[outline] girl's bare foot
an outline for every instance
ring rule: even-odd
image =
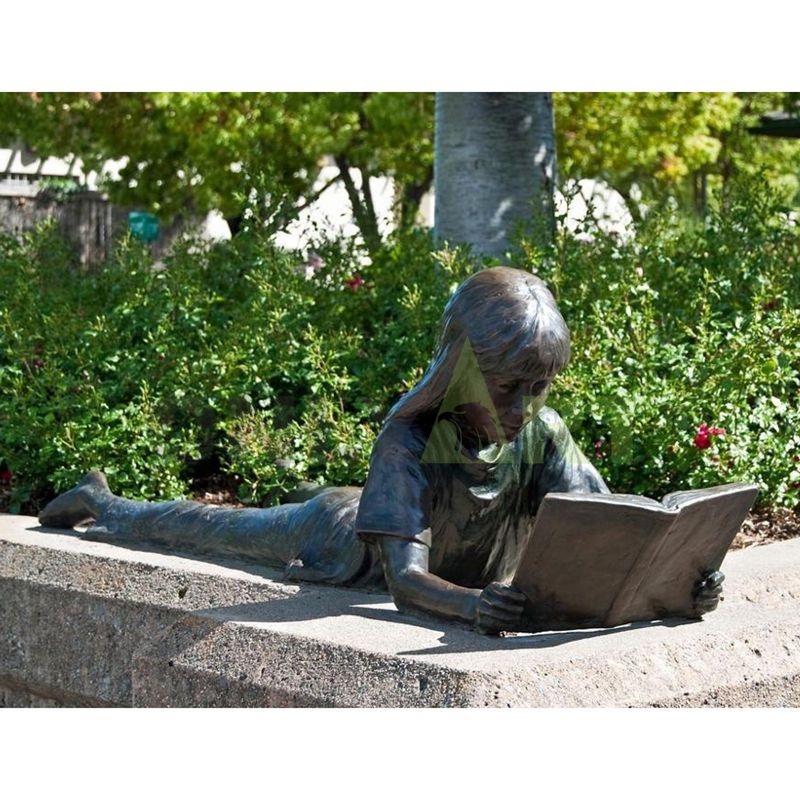
[[[49,527],[64,528],[71,528],[81,523],[96,519],[101,501],[111,495],[105,475],[100,471],[90,471],[84,477],[74,488],[58,496],[41,511],[38,518],[41,525]]]

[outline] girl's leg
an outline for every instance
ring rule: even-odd
[[[279,565],[289,564],[303,547],[303,528],[295,523],[296,512],[302,504],[290,504],[264,509],[230,509],[188,501],[154,502],[126,500],[112,494],[102,473],[90,472],[76,487],[56,498],[40,513],[39,520],[44,525],[55,527],[70,527],[93,518],[94,522],[86,533],[87,537],[107,541],[129,541],[160,544],[177,549],[189,549],[209,554],[245,557]]]

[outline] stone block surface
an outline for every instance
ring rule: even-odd
[[[486,637],[450,624],[399,615],[388,596],[303,584],[285,584],[276,571],[234,562],[215,564],[193,558],[86,541],[74,533],[46,531],[30,517],[0,515],[0,706],[369,706],[376,707],[531,706],[800,706],[800,540],[772,544],[730,554],[722,567],[727,576],[725,602],[703,621],[636,624],[613,629]]]

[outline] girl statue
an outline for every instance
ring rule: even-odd
[[[566,366],[570,353],[569,331],[545,283],[524,270],[498,267],[478,272],[462,283],[446,305],[435,353],[421,381],[391,408],[374,446],[365,487],[324,488],[305,502],[260,509],[227,509],[189,501],[157,502],[132,501],[113,495],[102,472],[89,472],[77,486],[53,500],[38,517],[45,526],[70,527],[91,520],[86,537],[115,542],[144,542],[226,556],[237,556],[284,567],[287,578],[389,591],[399,611],[459,621],[487,633],[519,629],[525,596],[510,584],[538,506],[547,492],[609,492],[602,478],[577,447],[558,413],[543,405],[554,377]],[[697,586],[695,607],[697,617],[717,607],[723,576],[716,572]]]

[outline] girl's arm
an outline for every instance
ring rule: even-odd
[[[504,630],[514,630],[519,623],[526,598],[522,593],[508,585],[497,583],[490,584],[483,590],[465,588],[446,581],[428,572],[428,546],[419,542],[384,535],[380,540],[380,551],[388,587],[399,610],[405,612],[425,614],[466,623],[485,633],[494,633]]]

